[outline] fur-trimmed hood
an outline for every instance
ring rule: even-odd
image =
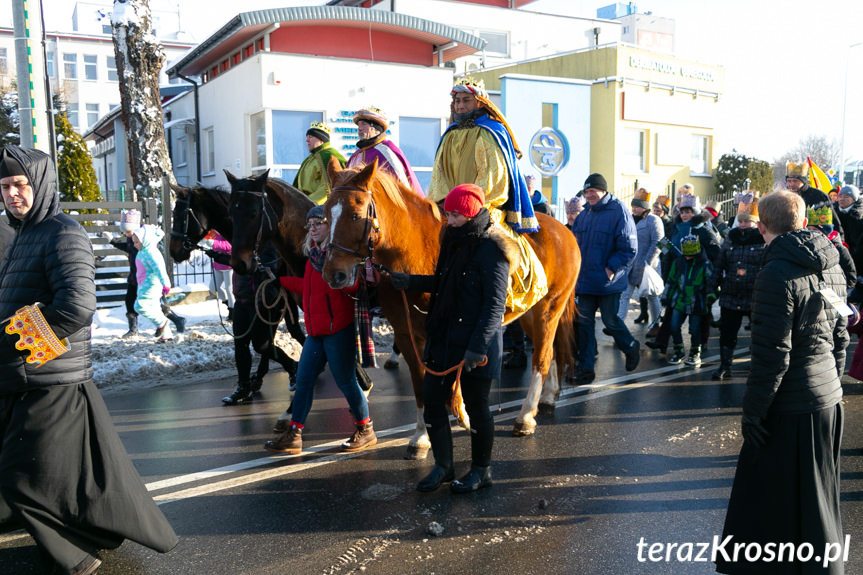
[[[503,230],[499,224],[492,224],[488,230],[489,237],[495,242],[509,263],[510,277],[517,273],[519,269],[521,257],[521,250],[518,243],[513,239]]]

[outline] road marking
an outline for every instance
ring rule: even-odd
[[[679,366],[667,366],[647,371],[628,374],[585,385],[569,387],[562,391],[555,406],[560,407],[584,402],[685,377],[692,374],[693,368]],[[154,496],[160,505],[252,483],[352,458],[370,451],[401,446],[407,444],[409,437],[379,444],[372,449],[354,453],[340,453],[330,454],[315,460],[291,465],[285,465],[235,478]],[[175,477],[147,484],[148,491],[158,491],[194,482],[210,480],[227,474],[244,471],[310,455],[323,453],[340,446],[342,441],[336,440],[307,448],[299,455],[273,455],[232,465]],[[516,409],[510,413],[499,413],[494,418],[496,423],[515,419],[524,400],[514,400],[499,405],[500,410]],[[415,431],[415,423],[402,426],[376,431],[376,435],[381,438]],[[719,355],[703,358],[705,363],[717,360]]]

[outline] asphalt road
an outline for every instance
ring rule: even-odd
[[[710,561],[651,561],[639,543],[711,543],[721,532],[740,445],[739,418],[747,364],[745,331],[741,333],[734,379],[721,383],[709,379],[716,364],[706,363],[699,369],[667,365],[658,353],[644,349],[638,371],[625,374],[622,354],[601,334],[598,379],[588,388],[565,387],[553,415],[540,416],[536,435],[515,439],[510,433],[530,374],[507,372],[492,398],[501,405],[497,413],[492,487],[469,495],[453,495],[445,488],[429,495],[414,491],[432,464],[402,458],[416,417],[405,364],[396,372],[374,370],[371,410],[380,443],[370,451],[349,455],[339,453],[338,444],[350,435],[352,425],[346,404],[327,371],[318,383],[315,403],[304,434],[306,451],[300,456],[272,456],[262,448],[279,413],[286,407],[287,377],[279,371],[268,376],[260,399],[247,406],[223,407],[219,399],[233,388],[231,380],[172,386],[106,396],[106,400],[127,450],[182,541],[171,553],[161,555],[130,542],[104,553],[100,575],[165,574],[269,574],[370,573],[386,575],[424,574],[697,574],[714,572]],[[846,423],[842,454],[842,506],[844,529],[851,539],[846,573],[863,573],[861,502],[863,498],[863,384],[845,385]],[[38,574],[34,541],[27,535],[0,536],[0,574]],[[455,431],[457,474],[469,468],[469,439],[464,431]],[[716,362],[715,338],[705,356]]]

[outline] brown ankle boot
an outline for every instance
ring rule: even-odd
[[[376,444],[377,438],[373,429],[372,422],[362,425],[358,425],[352,436],[345,442],[341,445],[341,450],[345,452],[353,452],[363,450]]]
[[[302,450],[302,429],[291,426],[274,440],[267,441],[264,446],[266,450],[277,453],[282,453],[299,454]]]

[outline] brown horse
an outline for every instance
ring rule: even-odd
[[[362,264],[368,258],[389,269],[412,274],[433,275],[440,248],[439,233],[445,222],[437,206],[377,169],[377,162],[364,167],[341,170],[331,163],[328,169],[333,188],[325,206],[330,225],[330,240],[323,272],[324,279],[335,289],[352,285]],[[545,269],[548,283],[548,294],[519,319],[534,345],[531,382],[527,396],[515,424],[514,435],[528,435],[534,432],[541,393],[544,407],[553,408],[565,364],[571,363],[573,333],[572,320],[575,312],[574,289],[580,265],[580,254],[573,234],[553,218],[538,213],[541,231],[526,236]],[[423,315],[415,308],[427,309],[430,295],[406,292],[412,306],[409,318],[405,316],[401,296],[385,278],[378,287],[380,302],[387,318],[394,327],[396,343],[403,350],[411,349],[408,321],[414,332],[418,349],[423,350],[426,337]],[[409,444],[409,456],[424,457],[429,444],[422,417],[421,391],[424,368],[413,353],[404,353],[410,369],[418,409],[416,434]],[[504,323],[512,322],[518,315],[508,311]]]

